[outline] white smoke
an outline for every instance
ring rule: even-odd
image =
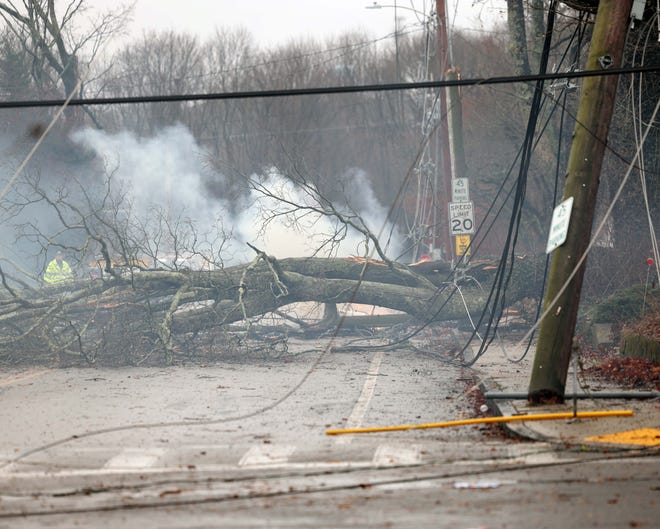
[[[208,199],[203,187],[204,180],[208,175],[201,156],[202,151],[189,131],[181,125],[166,128],[151,138],[140,138],[130,132],[124,132],[109,134],[99,130],[87,129],[73,133],[72,140],[93,151],[104,160],[107,171],[114,172],[113,177],[130,186],[132,200],[137,210],[147,212],[153,205],[168,209],[171,217],[185,217],[202,224],[212,222],[217,213],[226,209],[221,201]]]
[[[211,174],[204,163],[203,150],[186,127],[178,125],[166,129],[149,138],[140,138],[129,132],[110,134],[103,131],[87,129],[76,132],[71,138],[103,159],[108,171],[114,171],[113,177],[130,187],[134,211],[146,213],[156,207],[167,209],[171,217],[189,219],[199,233],[204,233],[216,226],[220,219],[226,231],[233,234],[234,239],[229,249],[233,256],[223,256],[226,262],[244,261],[253,255],[246,242],[278,258],[310,256],[315,254],[340,256],[365,254],[364,235],[350,229],[337,244],[323,246],[338,231],[337,221],[306,209],[293,214],[291,204],[298,204],[312,209],[319,206],[312,188],[305,190],[275,171],[252,177],[270,197],[254,189],[246,200],[241,215],[231,215],[229,206],[221,200],[211,196],[204,188],[204,181],[221,179],[223,175]],[[373,233],[384,231],[386,212],[376,199],[364,174],[356,170],[346,188],[357,201],[352,205]]]

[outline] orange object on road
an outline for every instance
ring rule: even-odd
[[[408,430],[452,427],[470,425],[545,420],[555,420],[579,418],[599,418],[610,417],[633,416],[633,410],[613,410],[611,411],[579,412],[575,413],[570,412],[539,414],[506,416],[500,417],[489,417],[413,425],[413,424],[393,426],[357,428],[349,429],[336,429],[326,430],[326,435],[350,434]]]

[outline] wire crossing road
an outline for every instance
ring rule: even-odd
[[[562,503],[557,519],[572,520],[569,526],[590,527],[590,522],[616,522],[618,527],[651,519],[657,491],[657,457],[613,459],[594,454],[567,451],[545,444],[488,436],[479,427],[393,432],[385,434],[326,436],[325,429],[446,420],[475,416],[463,392],[473,383],[471,377],[459,368],[413,352],[373,350],[357,354],[329,353],[319,360],[320,351],[290,354],[276,360],[232,359],[215,365],[154,368],[24,370],[0,374],[0,424],[4,425],[0,443],[0,527],[134,527],[140,524],[155,527],[493,527],[494,519],[506,521],[508,527],[542,526],[553,504]],[[304,384],[274,408],[261,412],[296,386],[307,375]]]
[[[51,455],[63,451],[75,454],[99,454],[105,449],[142,447],[144,466],[157,462],[159,450],[192,445],[248,445],[257,442],[268,445],[304,446],[349,445],[355,443],[352,435],[330,440],[325,434],[327,428],[435,420],[439,418],[473,416],[464,393],[470,382],[457,367],[411,352],[365,352],[361,354],[327,353],[316,366],[320,351],[313,351],[273,360],[235,359],[218,365],[153,368],[31,370],[4,374],[0,379],[1,399],[0,419],[5,426],[0,448],[5,467],[55,469],[83,463],[86,456],[74,456],[74,460],[64,463]],[[471,440],[480,438],[479,429],[402,436],[406,443],[413,438]],[[305,376],[310,377],[293,394],[272,409],[262,410],[273,405]]]

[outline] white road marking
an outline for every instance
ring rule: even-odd
[[[413,465],[421,463],[421,451],[417,445],[379,445],[375,453],[372,461],[375,466],[388,466]]]
[[[287,445],[254,445],[243,455],[238,464],[240,466],[260,466],[285,463],[289,457],[295,450],[295,446]]]
[[[360,427],[373,396],[381,363],[384,355],[384,351],[377,351],[371,361],[370,365],[362,391],[344,427],[346,429],[351,429]],[[337,436],[335,440],[337,444],[346,444],[351,443],[352,435],[347,434]]]
[[[103,468],[108,469],[129,469],[153,467],[158,460],[164,455],[165,449],[152,447],[147,449],[135,448],[127,448],[115,456],[110,459],[104,464]]]

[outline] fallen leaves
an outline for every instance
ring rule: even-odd
[[[603,380],[620,384],[627,387],[636,388],[649,388],[660,389],[660,366],[655,365],[651,360],[629,357],[611,357],[584,369],[586,373]]]

